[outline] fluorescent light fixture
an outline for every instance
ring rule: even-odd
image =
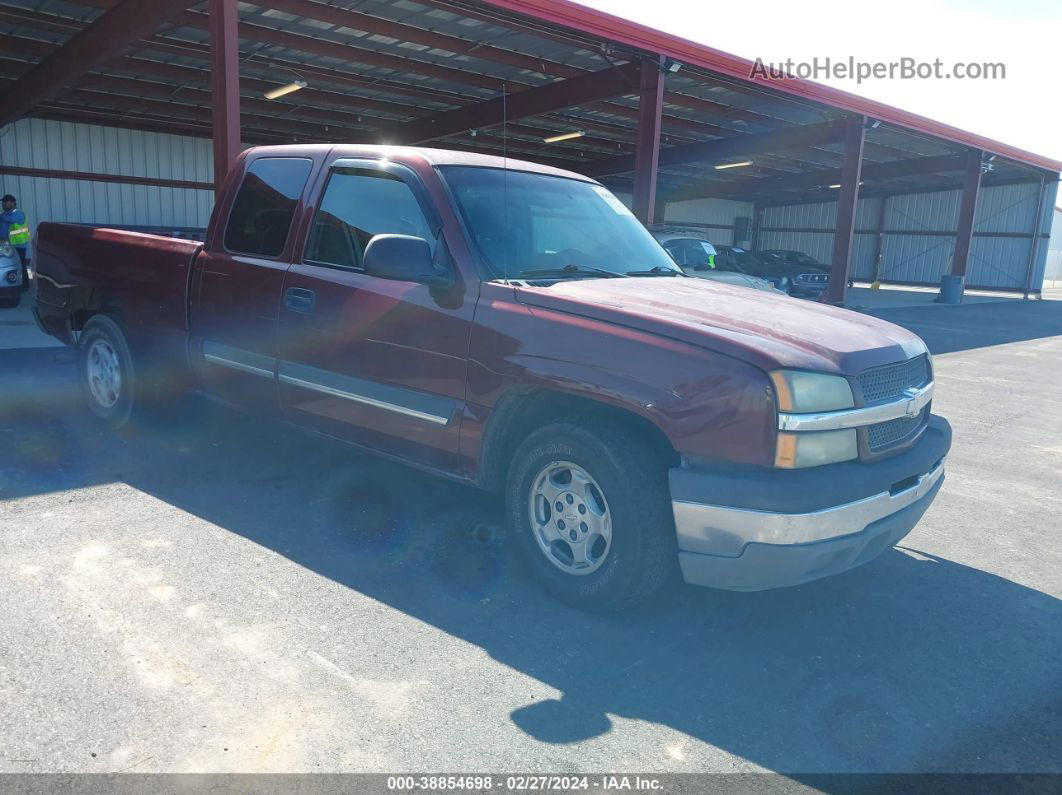
[[[831,189],[839,189],[841,188],[841,184],[833,184],[828,186]],[[862,181],[859,181],[858,185],[863,185],[864,181],[860,180]]]
[[[298,80],[291,83],[276,88],[269,91],[264,94],[265,98],[272,100],[281,97],[299,90],[307,86],[307,82],[303,80]]]
[[[754,163],[750,159],[745,161],[742,161],[715,165],[714,168],[717,170],[750,166]]]
[[[584,130],[577,131],[555,135],[543,138],[544,143],[554,143],[577,138],[585,136],[585,131]]]

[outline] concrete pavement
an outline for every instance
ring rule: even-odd
[[[65,350],[0,351],[0,712],[0,772],[67,771],[756,771],[1062,771],[1062,548],[1058,521],[1062,505],[1062,303],[1006,301],[982,305],[881,312],[923,334],[937,355],[937,409],[955,426],[955,444],[941,496],[903,546],[854,573],[784,591],[738,595],[677,586],[631,616],[593,617],[560,606],[538,590],[495,532],[501,513],[493,498],[352,451],[337,443],[202,404],[112,435],[84,419]]]

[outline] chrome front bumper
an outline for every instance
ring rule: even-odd
[[[792,585],[842,572],[867,562],[904,537],[915,526],[935,496],[944,478],[943,458],[929,471],[899,483],[889,490],[862,499],[806,513],[787,513],[745,509],[678,500],[672,502],[678,538],[679,562],[687,583],[734,590],[761,590]]]

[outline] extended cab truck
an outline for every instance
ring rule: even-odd
[[[613,609],[647,597],[678,567],[688,583],[749,591],[797,584],[864,564],[911,531],[940,488],[951,428],[931,413],[932,363],[922,340],[902,328],[855,313],[685,276],[613,194],[586,177],[528,163],[439,150],[324,145],[254,148],[243,153],[217,199],[205,244],[114,230],[42,223],[38,240],[38,321],[46,331],[76,349],[87,406],[102,420],[117,427],[142,403],[168,396],[183,385],[458,480],[506,493],[509,531],[539,579],[559,598],[587,609]]]

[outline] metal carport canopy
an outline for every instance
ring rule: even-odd
[[[853,243],[852,217],[859,198],[961,189],[964,194],[952,273],[963,275],[981,187],[1037,182],[1041,196],[1054,189],[1062,163],[812,81],[754,77],[750,61],[565,0],[250,0],[163,0],[149,5],[136,0],[0,0],[0,125],[24,115],[214,138],[215,183],[226,171],[241,143],[353,141],[422,144],[511,155],[593,175],[630,194],[635,214],[646,223],[663,218],[655,209],[684,199],[731,198],[762,207],[832,200],[838,204],[833,286],[845,284]],[[70,165],[50,162],[0,164],[0,173],[69,174]],[[262,97],[294,73],[305,87],[293,97]],[[122,165],[121,175],[81,173],[85,180],[132,180]],[[688,67],[672,73],[667,58]]]
[[[758,83],[770,89],[892,124],[1053,172],[1062,172],[1062,161],[1058,161],[915,114],[818,83],[802,79],[769,80],[751,76],[754,62],[567,0],[480,0],[486,4],[669,57],[681,63],[698,67],[745,82]]]

